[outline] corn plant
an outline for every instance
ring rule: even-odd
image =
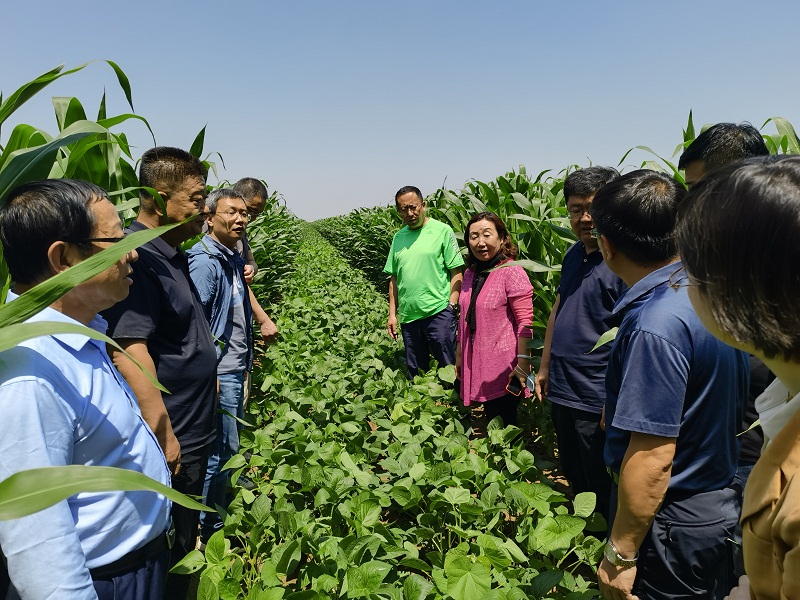
[[[114,134],[108,129],[131,119],[146,121],[133,113],[107,118],[103,96],[97,121],[88,120],[78,99],[53,98],[59,132],[54,136],[27,124],[17,124],[0,148],[0,205],[6,201],[8,193],[19,185],[44,178],[74,177],[89,180],[112,192],[132,193],[138,186],[132,167],[121,155],[131,156],[124,134]],[[113,265],[126,253],[176,225],[136,233],[62,273],[49,279],[29,290],[12,303],[4,304],[11,280],[0,248],[0,352],[33,337],[63,333],[78,333],[116,345],[114,341],[87,327],[62,323],[28,323],[24,322],[73,288]],[[0,483],[0,518],[16,518],[51,505],[79,491],[147,489],[163,493],[177,502],[197,508],[197,503],[176,492],[164,489],[159,483],[139,474],[122,469],[93,470],[97,467],[72,466],[41,469],[18,473]],[[3,101],[0,94],[0,128],[23,103],[58,78],[82,70],[86,64],[64,72],[62,65],[21,86]],[[132,103],[130,87],[124,72],[112,61],[104,61],[112,67],[131,107]]]

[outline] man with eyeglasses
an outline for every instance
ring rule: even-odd
[[[0,354],[0,481],[21,470],[52,466],[83,465],[117,467],[142,473],[165,485],[170,485],[170,472],[158,441],[142,416],[135,395],[112,364],[104,344],[81,333],[61,333],[31,338]],[[163,598],[169,553],[170,500],[150,491],[80,493],[27,517],[0,522],[0,542],[13,589],[8,598],[45,598],[142,600]],[[63,179],[34,182],[12,191],[0,214],[0,233],[4,254],[15,287],[7,299],[12,302],[38,284],[78,264],[124,238],[121,221],[104,190],[88,182]],[[104,334],[107,324],[97,313],[126,298],[131,287],[131,267],[138,257],[133,250],[104,271],[72,289],[26,322],[83,325]]]
[[[235,417],[243,419],[243,408],[245,373],[252,368],[252,312],[248,288],[244,278],[244,260],[236,248],[244,236],[249,216],[243,196],[231,189],[218,189],[211,192],[206,199],[207,214],[206,218],[207,232],[188,252],[190,276],[198,292],[204,315],[217,342],[217,374],[220,409],[230,414],[219,413],[215,417],[217,434],[210,451],[203,492],[204,500],[208,506],[227,508],[227,473],[220,468],[239,451],[239,425]],[[213,533],[223,525],[219,513],[203,512],[200,517],[200,543],[204,546]]]
[[[686,278],[677,255],[675,232],[679,206],[687,192],[671,177],[654,171],[638,170],[622,176],[599,190],[590,209],[606,265],[629,286],[612,311],[623,318],[610,354],[606,378],[606,435],[605,460],[614,481],[609,539],[597,575],[604,598],[627,599],[699,598],[722,599],[734,583],[728,538],[732,533],[739,515],[736,494],[729,486],[736,470],[738,450],[737,430],[748,385],[747,355],[719,341],[704,328],[688,299]]]
[[[589,212],[595,195],[602,186],[618,177],[619,173],[614,168],[594,166],[570,172],[564,183],[564,194],[571,227],[578,240],[567,252],[562,263],[560,283],[547,326],[539,372],[536,376],[535,393],[540,402],[547,398],[551,403],[551,417],[557,438],[561,468],[574,493],[593,492],[596,496],[596,510],[608,520],[611,483],[603,459],[605,435],[601,425],[602,408],[605,402],[605,371],[611,347],[607,344],[593,351],[599,337],[616,325],[612,312],[615,303],[627,287],[604,263],[597,241],[591,234],[593,222]]]
[[[255,259],[246,234],[236,248],[245,260],[244,274],[245,280],[248,285],[250,300],[254,318],[265,343],[270,344],[275,341],[279,333],[276,325],[260,305],[249,286],[253,283],[255,276],[258,272],[258,265]],[[232,190],[238,192],[243,197],[246,204],[250,220],[254,220],[263,213],[268,196],[268,189],[262,181],[251,177],[246,177],[237,181]]]
[[[127,298],[102,314],[109,324],[109,333],[129,354],[110,348],[112,359],[135,393],[145,419],[161,444],[173,473],[172,486],[180,492],[198,496],[202,493],[210,446],[216,435],[216,347],[207,321],[200,316],[204,310],[189,276],[188,259],[179,247],[181,243],[199,234],[207,209],[205,205],[207,169],[200,160],[183,150],[169,147],[156,147],[144,152],[139,166],[140,205],[137,217],[129,226],[129,232],[171,223],[183,223],[139,248],[139,259],[133,268],[131,290]],[[199,512],[173,504],[172,515],[177,535],[169,562],[171,567],[196,547]],[[166,597],[180,599],[186,597],[191,576],[169,573]],[[129,355],[145,367],[170,393],[163,395]],[[148,189],[157,191],[157,198]]]
[[[431,353],[441,366],[455,364],[456,357],[455,342],[458,304],[464,261],[452,229],[447,225],[426,216],[425,203],[420,190],[413,186],[404,186],[395,195],[396,207],[405,224],[394,236],[384,270],[389,276],[389,313],[386,327],[390,336],[396,340],[400,326],[404,343],[407,363],[407,375],[410,380],[420,371],[429,370]]]

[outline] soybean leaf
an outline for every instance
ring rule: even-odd
[[[576,495],[573,501],[574,511],[575,516],[584,518],[588,518],[595,509],[596,503],[596,496],[594,492],[581,492]]]

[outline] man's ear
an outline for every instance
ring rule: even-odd
[[[163,202],[163,206],[158,197],[153,196],[153,203],[155,212],[159,216],[164,216],[166,213],[166,204],[170,196],[168,192],[159,189],[155,189]]]
[[[57,241],[52,243],[48,249],[47,254],[50,270],[52,275],[56,275],[62,272],[77,262],[75,259],[75,254],[78,250],[73,245],[63,241]]]
[[[599,240],[599,245],[602,250],[603,258],[607,261],[614,258],[618,252],[613,242],[609,240],[606,236],[601,234]]]

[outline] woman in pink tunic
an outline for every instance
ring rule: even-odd
[[[456,367],[461,383],[461,396],[466,407],[482,402],[487,421],[500,415],[505,425],[516,425],[518,404],[523,395],[528,396],[526,381],[531,369],[527,343],[531,336],[530,328],[533,315],[532,300],[533,290],[525,270],[518,266],[501,266],[505,263],[517,259],[517,250],[502,220],[495,213],[484,212],[473,216],[467,225],[464,236],[468,246],[467,265],[461,289]]]

